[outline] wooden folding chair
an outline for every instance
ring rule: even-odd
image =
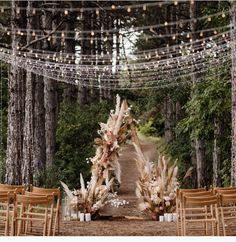
[[[183,200],[182,214],[183,218],[182,217],[183,225],[183,235],[186,236],[187,234],[187,230],[192,231],[197,231],[198,233],[197,235],[200,235],[199,232],[204,230],[206,236],[208,233],[208,226],[206,225],[210,224],[209,228],[211,227],[210,232],[211,230],[211,235],[219,235],[219,223],[218,204],[218,200],[216,195],[200,196],[192,197],[188,195],[184,195]],[[205,226],[201,227],[198,226],[202,224]],[[188,226],[192,223],[192,227]]]
[[[0,222],[3,222],[3,231],[0,230],[0,233],[3,235],[7,236],[11,235],[11,237],[14,233],[14,228],[13,211],[10,207],[15,201],[15,194],[14,192],[4,191],[0,191],[0,203],[1,201],[0,210]],[[1,224],[0,227],[1,229]]]
[[[56,233],[56,229],[58,234],[60,233],[60,188],[44,188],[36,187],[31,185],[30,187],[30,191],[39,195],[39,194],[44,195],[53,195],[56,203],[54,206],[53,211],[53,221],[52,230],[52,234],[54,237]]]
[[[52,225],[53,221],[54,205],[54,201],[55,197],[53,192],[53,194],[43,195],[39,193],[30,192],[26,191],[25,194],[26,196],[41,197],[47,197],[51,204],[49,208],[48,209],[48,228],[47,235],[52,235]],[[30,207],[29,207],[28,211],[30,211],[36,208],[37,209],[44,210],[46,209],[43,203],[43,206],[37,205],[37,207],[32,206]],[[29,224],[27,221],[26,226],[26,231],[28,231],[28,229],[32,232],[33,229],[34,229],[31,221]],[[38,231],[39,227],[37,224],[37,229]]]
[[[46,196],[34,196],[20,195],[16,195],[16,204],[18,204],[20,208],[20,209],[19,213],[17,210],[17,206],[15,206],[14,217],[15,224],[17,233],[15,234],[18,236],[23,234],[25,235],[28,233],[27,228],[28,228],[27,224],[30,222],[40,224],[40,222],[43,226],[43,228],[42,235],[46,237],[48,228],[47,228],[49,221],[48,212],[50,204],[50,199]],[[44,209],[39,208],[43,205]]]
[[[236,231],[235,233],[236,227],[236,191],[228,190],[225,191],[219,194],[219,197],[220,203],[219,207],[221,219],[223,235],[225,236],[228,235],[236,235]]]
[[[206,191],[206,188],[197,188],[193,189],[177,189],[176,202],[176,212],[177,216],[176,223],[176,227],[177,235],[179,236],[183,235],[182,219],[182,215],[181,214],[182,210],[181,209],[181,205],[182,201],[183,193],[195,193],[202,192]]]
[[[0,183],[0,191],[6,191],[6,190],[8,191],[13,190],[17,193],[20,194],[24,194],[25,188],[25,186],[23,185],[14,185],[4,184]]]

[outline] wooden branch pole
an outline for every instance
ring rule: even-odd
[[[38,41],[42,41],[42,40],[46,39],[55,33],[61,26],[64,22],[64,20],[62,20],[58,25],[56,28],[46,35],[38,39],[33,40],[33,41],[26,45],[20,48],[20,50],[24,50],[28,48],[30,46],[38,42]]]

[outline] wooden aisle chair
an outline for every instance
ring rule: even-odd
[[[14,234],[18,236],[21,235],[25,235],[28,233],[27,229],[27,225],[29,222],[36,223],[39,225],[41,223],[43,226],[42,233],[43,237],[47,235],[48,226],[49,222],[48,212],[50,204],[50,199],[46,196],[35,196],[21,195],[17,194],[16,197],[16,204],[20,207],[20,211],[18,211],[17,206],[15,206],[14,217],[15,224],[16,228],[16,234]],[[40,209],[40,206],[44,206],[44,209]],[[34,209],[31,208],[33,207]]]
[[[214,195],[215,194],[219,193],[218,194],[220,193],[227,192],[231,193],[229,192],[235,192],[236,194],[236,187],[217,187],[213,188]]]
[[[0,192],[1,190],[4,191],[9,190],[13,190],[17,193],[22,194],[24,194],[25,188],[25,186],[23,185],[14,185],[4,184],[0,183]]]
[[[177,189],[176,202],[176,212],[177,216],[176,223],[176,227],[177,235],[179,236],[183,235],[182,226],[182,222],[181,217],[182,219],[181,212],[181,201],[182,203],[181,199],[182,195],[184,192],[188,192],[189,194],[189,192],[196,193],[206,191],[206,188],[196,188],[192,189]]]
[[[187,234],[187,230],[191,231],[195,231],[199,232],[202,231],[206,232],[203,234],[208,235],[208,226],[206,225],[210,224],[212,226],[209,226],[211,233],[210,235],[214,236],[215,235],[219,236],[219,224],[218,203],[218,199],[216,195],[198,196],[192,197],[194,196],[189,196],[189,194],[185,194],[183,197],[182,216],[184,217],[182,218],[183,224],[183,235],[186,236]],[[200,224],[204,225],[203,227],[199,227]],[[192,223],[192,227],[188,226]],[[200,235],[199,233],[196,235]]]
[[[54,205],[54,201],[55,197],[54,194],[43,195],[39,193],[30,192],[26,191],[25,194],[27,196],[40,197],[44,197],[46,196],[50,202],[51,205],[50,206],[48,209],[48,219],[47,234],[48,236],[52,235],[52,225],[53,221]],[[35,227],[33,227],[32,220],[30,223],[26,222],[25,229],[25,231],[30,231],[30,233],[33,233],[33,230],[36,231],[40,230],[40,226],[38,225]],[[43,206],[38,205],[37,207],[33,206],[29,206],[28,211],[30,212],[34,209],[39,209],[42,211],[46,209],[46,208],[43,203]]]
[[[53,195],[55,203],[53,211],[53,221],[52,234],[54,237],[56,233],[56,229],[58,234],[60,233],[60,188],[44,188],[36,187],[31,185],[30,187],[30,191],[34,193],[45,195]]]
[[[11,237],[14,233],[14,224],[13,215],[13,211],[11,208],[12,206],[10,205],[14,204],[15,200],[15,193],[11,191],[12,192],[6,191],[0,191],[0,203],[1,201],[0,209],[0,234],[3,235],[7,236],[11,235]],[[1,230],[1,229],[3,226],[3,230]]]
[[[223,191],[218,193],[219,195],[219,208],[221,220],[222,229],[223,233],[224,236],[229,235],[236,235],[236,231],[235,233],[236,227],[236,191],[230,190],[225,190]]]

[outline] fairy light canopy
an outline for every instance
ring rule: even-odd
[[[160,23],[149,25],[132,26],[127,29],[123,26],[97,28],[76,28],[73,30],[69,30],[62,28],[51,30],[31,29],[15,28],[0,28],[0,32],[4,35],[29,36],[35,41],[42,39],[47,35],[47,41],[58,41],[62,43],[62,50],[58,52],[29,48],[31,45],[19,46],[13,50],[4,47],[0,48],[0,59],[8,63],[23,68],[36,74],[51,78],[57,81],[84,86],[90,88],[121,89],[159,88],[171,85],[179,85],[186,84],[191,81],[191,76],[196,73],[206,73],[210,67],[220,67],[221,65],[230,61],[230,30],[231,26],[227,23],[217,27],[209,27],[202,29],[198,29],[193,32],[188,26],[193,22],[197,23],[203,21],[210,23],[216,18],[222,20],[228,17],[229,12],[226,10],[211,14],[206,15],[193,19],[189,18],[174,20],[164,20]],[[113,4],[101,7],[98,0],[97,6],[93,7],[71,7],[61,5],[56,7],[52,5],[33,8],[32,13],[34,16],[40,12],[51,11],[56,11],[66,18],[73,13],[78,13],[78,21],[80,21],[80,15],[87,12],[92,13],[99,17],[106,11],[113,13],[117,12],[130,15],[141,12],[145,15],[149,9],[154,7],[161,8],[171,5],[176,7],[182,4],[186,4],[186,1],[156,1],[143,3],[129,4]],[[86,54],[82,52],[79,44],[75,53],[68,53],[63,48],[67,40],[74,40],[78,42],[89,41],[91,46],[96,46],[101,42],[104,46],[110,43],[113,43],[108,50],[99,52],[95,49],[91,54]],[[132,42],[136,42],[137,39],[144,42],[164,39],[168,40],[165,45],[152,49],[137,51],[131,51]],[[180,31],[171,32],[167,31],[163,33],[167,28],[178,27],[183,28],[184,25],[186,27]],[[4,14],[11,9],[7,6],[2,6],[0,9],[0,14]],[[16,9],[18,15],[23,11],[28,11],[24,6]],[[197,82],[203,79],[202,74]],[[117,49],[117,43],[119,43],[119,49]],[[189,4],[194,3],[191,0]]]

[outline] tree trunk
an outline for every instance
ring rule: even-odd
[[[173,140],[173,136],[172,123],[173,115],[172,102],[169,94],[168,94],[165,100],[164,106],[165,118],[165,139],[167,143],[171,142]]]
[[[66,36],[70,38],[71,39],[65,39],[65,47],[64,49],[66,53],[75,53],[75,36],[74,31],[75,27],[76,15],[73,13],[71,13],[70,18],[66,23],[65,26]],[[64,84],[64,89],[63,91],[64,101],[68,103],[74,103],[77,101],[78,91],[77,86],[71,84],[65,83]],[[69,31],[72,31],[72,33],[67,32]]]
[[[232,106],[231,110],[232,114],[232,135],[231,156],[231,184],[232,186],[236,186],[236,32],[235,28],[236,24],[236,3],[235,1],[231,1],[231,12],[230,10],[231,16],[231,46],[232,66],[231,72],[232,86]]]
[[[204,144],[202,140],[200,139],[195,139],[195,149],[196,153],[197,169],[197,183],[198,187],[203,187],[205,184],[205,175],[204,177],[205,171],[205,159]]]
[[[197,182],[197,186],[200,187],[205,185],[204,177],[205,165],[205,158],[204,141],[201,139],[197,137],[194,142],[196,158],[196,162]],[[198,16],[199,3],[195,1],[192,3],[190,3],[190,19],[192,19],[192,21],[190,23],[190,28],[192,33],[192,41],[194,42],[197,38],[198,37],[194,34],[197,30],[197,28],[196,21],[193,20],[200,16]],[[199,76],[198,74],[193,74],[192,77],[193,89],[196,84],[196,81]],[[194,72],[194,65],[192,68],[192,72]]]
[[[11,68],[8,86],[9,90],[8,115],[8,129],[7,146],[6,169],[6,173],[5,182],[11,184],[22,184],[21,168],[23,157],[23,133],[24,111],[24,105],[25,83],[25,72],[21,69],[16,66],[12,65]],[[16,1],[13,0],[11,5],[12,9],[11,17],[12,39],[12,45],[13,55],[16,55],[17,47],[25,44],[25,37],[17,35],[15,29],[23,28],[24,30],[26,27],[26,19],[25,10],[21,9],[19,14],[17,13],[17,9],[22,7],[25,9],[26,5],[26,2]]]
[[[45,77],[44,80],[44,96],[45,118],[45,127],[46,149],[46,167],[50,167],[53,164],[54,160],[56,141],[56,134],[57,112],[58,106],[57,89],[57,85],[56,81]],[[51,30],[53,26],[53,17],[54,13],[53,12],[49,14],[45,11],[44,27],[45,29],[50,30]],[[53,39],[48,43],[44,43],[46,49],[48,50],[52,50],[57,51],[57,43],[58,43],[56,39],[54,41]],[[56,25],[57,23],[54,22]]]
[[[31,73],[32,72],[27,71],[26,76],[26,84],[25,107],[25,115],[24,128],[23,151],[22,176],[22,181],[23,183],[28,185],[33,183],[33,175],[32,166],[33,156],[33,152],[34,122],[34,89],[35,91],[34,84],[35,74]],[[34,5],[32,1],[28,1],[27,12],[27,29],[34,29],[38,27],[35,24],[35,18],[32,13],[33,13],[33,9]],[[30,31],[27,31],[27,44],[29,44],[32,40],[31,34]],[[28,49],[33,49],[32,46]]]
[[[215,117],[214,122],[214,136],[213,153],[213,186],[216,187],[222,186],[221,185],[220,173],[221,167],[221,156],[220,141],[222,129],[222,124],[218,117]]]

